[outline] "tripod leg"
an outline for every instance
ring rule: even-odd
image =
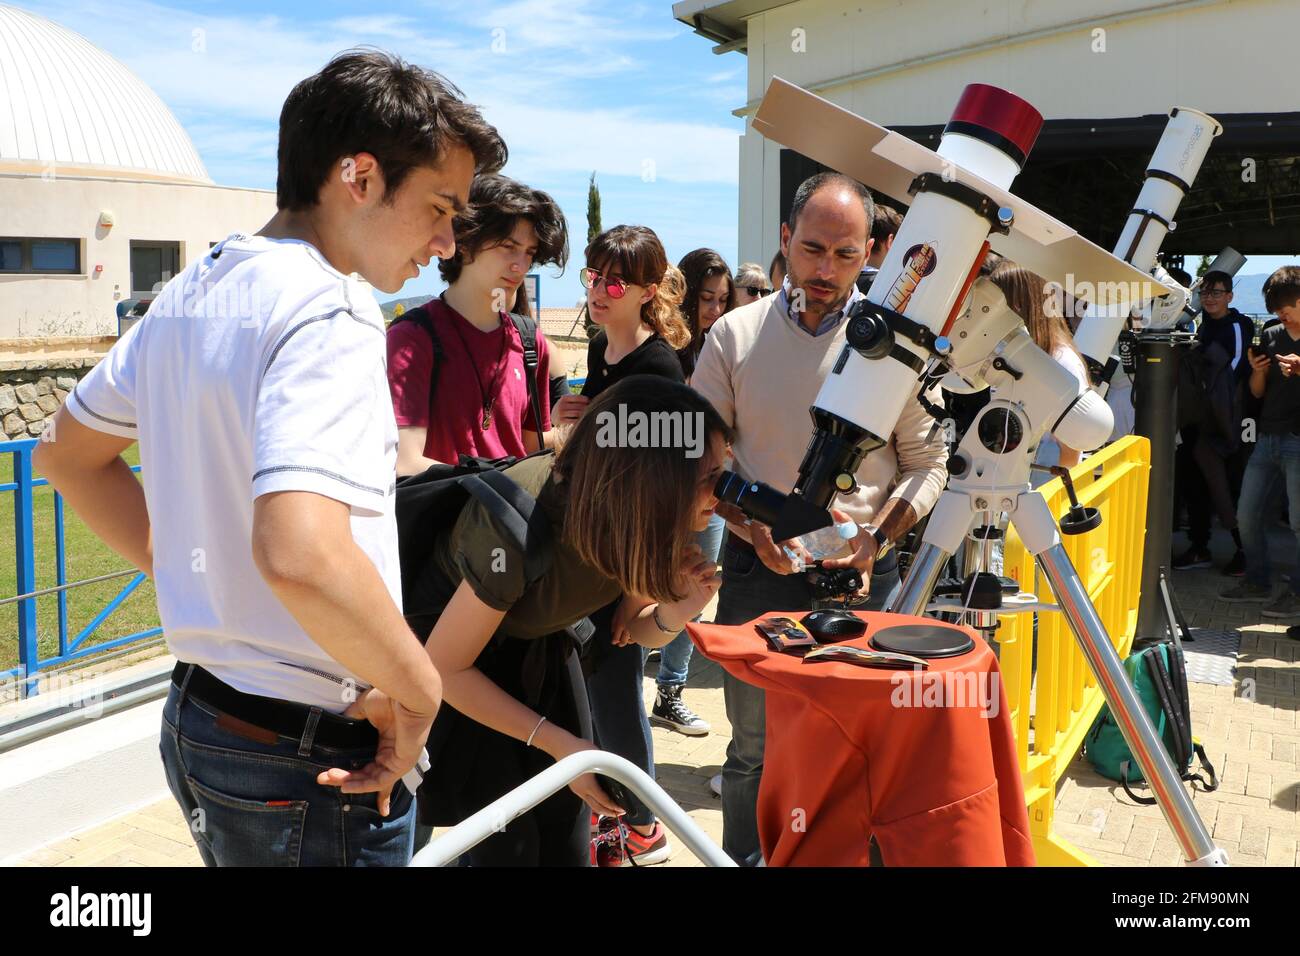
[[[934,588],[942,573],[945,563],[962,543],[971,525],[973,517],[967,495],[946,489],[940,497],[928,520],[922,545],[913,560],[899,593],[888,610],[893,613],[922,616],[931,599]]]
[[[1053,534],[1053,543],[1043,551],[1031,548],[1095,676],[1128,745],[1153,791],[1161,809],[1188,861],[1195,865],[1227,865],[1227,855],[1215,846],[1157,735],[1149,717],[1143,708],[1083,584],[1058,538]],[[1046,503],[1038,495],[1021,495],[1020,508],[1036,497],[1045,513]]]
[[[934,544],[928,542],[923,544],[913,560],[901,589],[888,610],[892,613],[922,616],[931,598],[935,586],[950,555]]]

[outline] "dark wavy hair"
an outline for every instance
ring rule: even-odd
[[[391,204],[399,187],[413,168],[440,163],[450,146],[463,145],[472,153],[477,173],[493,173],[505,164],[509,151],[495,128],[485,121],[477,107],[465,102],[460,89],[440,75],[377,49],[357,48],[337,55],[318,73],[299,82],[286,98],[280,115],[278,148],[277,209],[296,211],[316,206],[320,190],[343,157],[366,151],[377,158],[385,183],[384,203]]]
[[[530,221],[537,233],[538,250],[534,258],[534,264],[554,264],[563,269],[568,257],[568,236],[566,220],[560,208],[550,195],[498,174],[478,176],[471,186],[467,210],[454,221],[456,251],[450,259],[439,259],[438,270],[444,281],[452,284],[459,279],[464,265],[481,251],[509,239],[520,218]]]
[[[691,336],[690,341],[683,351],[682,358],[684,367],[693,368],[703,346],[704,336],[699,323],[699,294],[705,281],[717,275],[725,275],[727,288],[724,314],[733,307],[735,299],[735,284],[730,269],[719,253],[709,248],[699,248],[688,253],[678,262],[678,268],[683,275],[685,283],[685,294],[681,309]]]

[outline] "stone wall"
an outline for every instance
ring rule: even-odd
[[[12,440],[39,436],[44,429],[46,421],[51,418],[78,380],[99,361],[99,357],[71,358],[36,361],[0,361],[0,440]]]

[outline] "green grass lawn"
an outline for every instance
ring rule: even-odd
[[[98,540],[70,508],[64,507],[66,575],[67,583],[128,569],[127,562]],[[153,585],[147,579],[85,640],[82,648],[94,646],[116,638],[152,628],[159,624]],[[47,485],[33,491],[33,516],[37,589],[56,586],[56,553],[53,491]],[[77,587],[66,591],[69,642],[132,580],[129,576]],[[17,595],[14,491],[0,493],[0,570],[0,598]],[[58,594],[36,598],[40,657],[44,659],[58,654]],[[18,604],[0,605],[0,671],[18,665]],[[0,453],[0,484],[13,481],[13,455]],[[124,456],[131,465],[139,464],[138,447],[133,445]]]

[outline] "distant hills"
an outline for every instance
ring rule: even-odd
[[[1238,275],[1234,277],[1232,307],[1245,314],[1267,314],[1261,287],[1270,274],[1264,273],[1260,274]]]
[[[424,295],[393,299],[380,304],[386,323],[393,320],[396,307],[400,304],[407,310],[418,307],[432,300],[435,296],[429,295]]]

